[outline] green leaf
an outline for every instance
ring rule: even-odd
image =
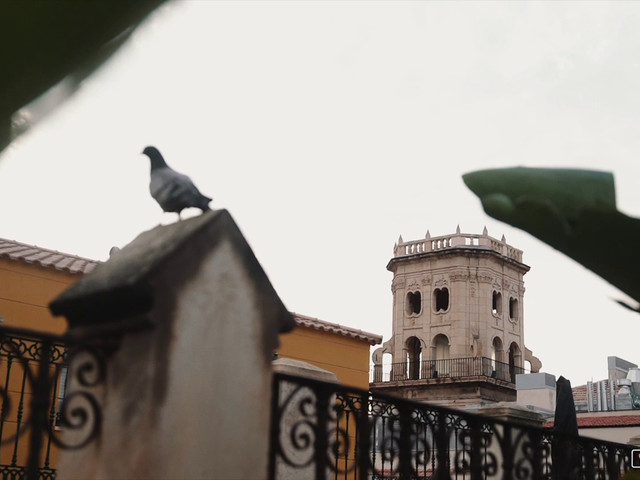
[[[518,168],[486,170],[469,173],[463,176],[464,183],[480,198],[484,209],[490,216],[526,231],[580,263],[624,292],[640,303],[640,283],[633,268],[640,259],[640,220],[625,215],[616,210],[614,181],[611,173],[598,171],[559,169]]]
[[[0,151],[11,142],[11,117],[18,110],[28,104],[69,75],[76,74],[76,80],[80,80],[93,72],[118,48],[138,24],[164,0],[110,1],[75,1],[22,0],[4,2],[0,21],[0,72]]]

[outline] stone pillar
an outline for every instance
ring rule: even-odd
[[[87,341],[108,336],[117,341],[115,349],[107,359],[106,380],[101,391],[95,392],[101,405],[103,420],[100,436],[83,449],[63,452],[60,459],[58,479],[106,479],[125,478],[148,479],[264,479],[267,471],[272,352],[276,349],[278,332],[291,330],[295,324],[227,211],[214,211],[166,226],[159,226],[141,235],[52,302],[51,309],[56,314],[66,316],[70,325],[69,336]]]

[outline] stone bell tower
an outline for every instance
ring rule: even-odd
[[[424,239],[406,242],[401,237],[394,247],[394,255],[386,267],[393,273],[393,336],[373,353],[374,381],[370,388],[411,398],[462,406],[480,403],[516,400],[515,375],[524,372],[525,359],[530,362],[532,371],[539,371],[541,364],[524,345],[524,275],[530,268],[522,262],[522,251],[507,244],[504,235],[501,240],[490,237],[486,229],[480,235],[461,233],[459,226],[455,234],[432,238],[428,232]],[[384,354],[391,354],[391,365],[383,365]]]

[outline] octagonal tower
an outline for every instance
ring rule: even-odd
[[[374,381],[371,387],[411,398],[430,400],[446,404],[467,404],[515,400],[515,374],[524,372],[525,359],[531,362],[531,371],[539,371],[541,364],[524,345],[524,275],[530,268],[522,262],[522,251],[507,244],[504,235],[501,240],[490,237],[485,227],[481,235],[461,233],[459,226],[455,234],[432,238],[428,232],[423,240],[405,242],[400,238],[394,249],[394,255],[386,267],[393,273],[393,336],[373,353]],[[382,360],[385,353],[391,354],[391,365],[384,367]]]

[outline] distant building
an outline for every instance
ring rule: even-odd
[[[579,432],[581,436],[620,443],[638,445],[640,440],[640,411],[637,410],[622,412],[604,412],[578,413],[577,417]]]
[[[524,344],[524,275],[530,268],[522,262],[522,252],[507,243],[504,237],[500,240],[489,236],[486,227],[481,235],[461,233],[459,227],[454,234],[432,238],[428,232],[424,239],[406,242],[400,237],[394,248],[394,255],[386,267],[393,273],[391,289],[393,294],[393,336],[373,353],[372,390],[453,406],[464,407],[477,404],[516,400],[515,375],[525,372],[525,362],[529,362],[531,371],[540,371],[541,363]]]
[[[61,335],[67,328],[66,319],[52,316],[48,307],[49,303],[84,274],[92,270],[98,262],[85,258],[11,240],[0,239],[0,322],[3,326],[29,329]],[[26,335],[13,335],[0,338],[0,388],[5,389],[9,402],[3,404],[3,415],[0,419],[0,477],[13,476],[22,478],[27,461],[29,442],[28,435],[12,437],[30,413],[32,390],[24,364],[17,359],[17,351],[22,355],[22,360],[28,362],[33,370],[40,355],[38,343]],[[53,344],[51,369],[56,375],[56,388],[50,400],[58,413],[64,393],[66,370],[65,345]],[[52,470],[56,466],[58,453],[57,446],[48,438],[47,450],[42,463]]]
[[[577,412],[578,425],[580,434],[589,437],[622,443],[631,443],[636,445],[640,443],[640,370],[636,364],[614,356],[607,356],[608,378],[597,381],[591,381],[584,385],[577,386],[572,389]]]
[[[596,439],[615,442],[625,444],[640,445],[640,410],[628,410],[624,411],[609,411],[577,412],[577,419],[579,435]],[[543,426],[551,429],[554,425],[553,417],[551,417]]]
[[[369,359],[370,347],[381,343],[383,337],[372,333],[298,314],[292,313],[297,326],[292,332],[280,336],[280,346],[277,351],[278,357],[289,358],[306,362],[335,374],[338,381],[346,385],[367,389],[369,384]]]
[[[583,436],[626,444],[640,445],[640,396],[635,392],[640,392],[640,371],[635,364],[611,355],[608,359],[609,374],[608,379],[577,386],[572,389],[577,415],[579,434]],[[551,429],[554,425],[554,415],[556,396],[556,376],[544,373],[517,376],[517,402],[521,405],[538,412],[547,419],[543,426]]]
[[[607,360],[608,366],[608,378],[600,381],[591,381],[584,385],[573,387],[574,400],[577,412],[620,411],[625,410],[640,409],[640,372],[638,365],[614,356],[609,356]]]
[[[54,333],[63,333],[66,329],[66,321],[62,318],[53,316],[48,309],[49,302],[86,273],[90,272],[99,262],[85,258],[11,240],[0,239],[0,318],[4,325],[29,328]]]

